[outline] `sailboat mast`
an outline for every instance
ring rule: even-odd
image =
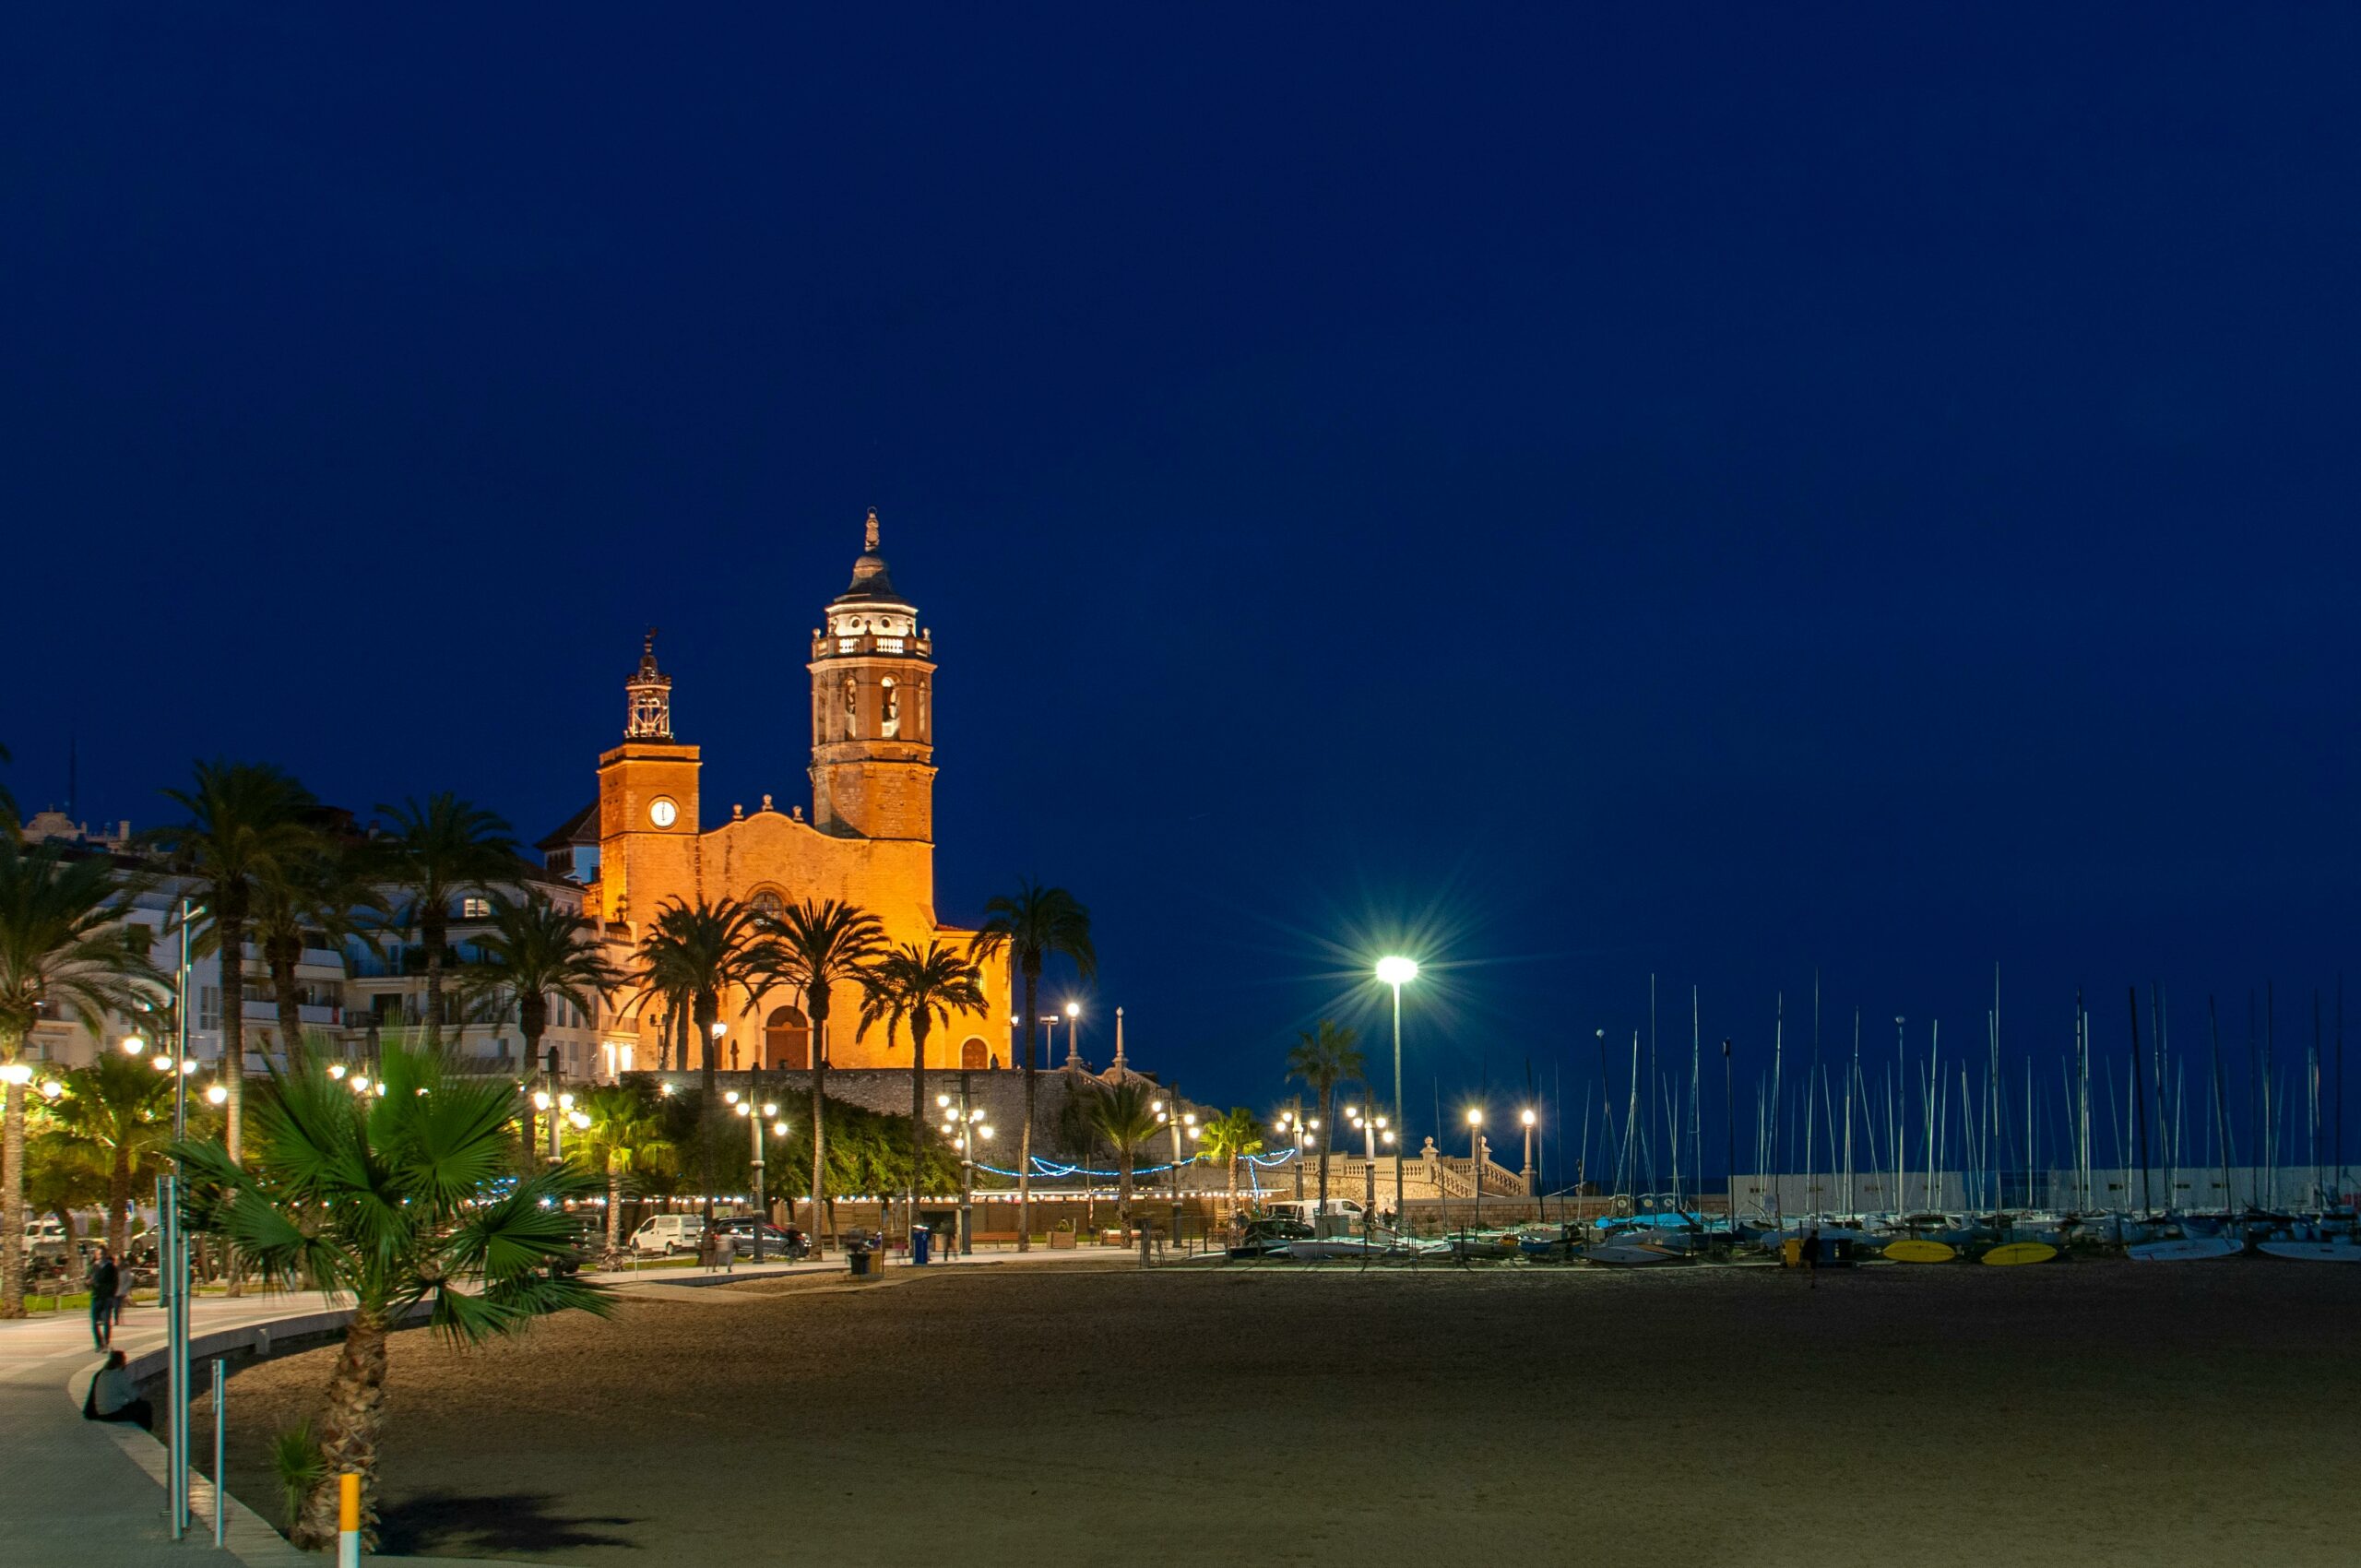
[[[2130,1020],[2136,1134],[2136,1153],[2141,1164],[2141,1190],[2143,1213],[2153,1214],[2153,1208],[2149,1172],[2149,1127],[2143,1091],[2146,1062],[2141,1047],[2137,1004],[2137,989],[2135,984],[2128,990]]]

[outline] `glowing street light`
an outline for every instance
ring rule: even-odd
[[[1481,1107],[1470,1106],[1465,1114],[1469,1130],[1471,1152],[1471,1176],[1474,1203],[1472,1223],[1480,1228],[1480,1206],[1483,1167],[1481,1129],[1484,1118]]]
[[[1376,967],[1376,978],[1392,990],[1394,1093],[1392,1111],[1397,1125],[1403,1114],[1402,1032],[1401,988],[1416,979],[1420,969],[1417,962],[1406,956],[1393,955],[1381,957]],[[1398,1225],[1404,1206],[1404,1181],[1401,1159],[1398,1154],[1395,1158],[1395,1218]]]
[[[225,1105],[230,1095],[226,1084],[217,1083],[208,1087],[205,1092],[205,1098],[209,1104],[218,1107]]]
[[[146,1039],[136,1032],[125,1037],[120,1043],[121,1050],[127,1055],[136,1057],[144,1053],[148,1048]]]
[[[1533,1196],[1536,1182],[1535,1163],[1535,1141],[1539,1114],[1534,1107],[1526,1107],[1519,1113],[1525,1138],[1523,1178],[1527,1196]]]

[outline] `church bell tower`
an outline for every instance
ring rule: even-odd
[[[917,624],[917,612],[895,588],[879,551],[879,522],[873,508],[867,516],[864,552],[856,560],[851,584],[827,606],[825,627],[814,631],[811,664],[814,824],[821,831],[843,837],[931,842],[932,674],[931,636]]]

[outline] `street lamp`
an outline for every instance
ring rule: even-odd
[[[1394,1090],[1393,1117],[1398,1126],[1403,1119],[1402,1033],[1401,988],[1417,978],[1419,967],[1414,959],[1400,956],[1382,956],[1376,967],[1376,978],[1392,989]],[[1398,1151],[1395,1156],[1395,1223],[1399,1226],[1404,1206],[1402,1158]]]
[[[961,1180],[958,1245],[962,1255],[972,1255],[972,1190],[976,1139],[991,1140],[994,1130],[985,1120],[985,1109],[969,1107],[967,1073],[963,1072],[956,1110],[952,1107],[952,1097],[943,1093],[936,1098],[943,1115],[941,1133],[961,1156]]]
[[[120,1043],[122,1051],[129,1056],[137,1057],[147,1050],[147,1042],[142,1036],[135,1032],[125,1037]]]
[[[209,1104],[218,1107],[224,1105],[229,1098],[229,1092],[226,1085],[218,1082],[206,1088],[205,1098]]]
[[[1067,1020],[1069,1039],[1069,1057],[1079,1061],[1078,1036],[1078,1021],[1081,1009],[1078,1000],[1068,1000],[1063,1010]]]
[[[765,1164],[764,1139],[765,1122],[777,1117],[777,1103],[764,1103],[757,1117],[752,1098],[742,1099],[732,1089],[725,1097],[737,1114],[748,1120],[750,1128],[751,1167],[754,1209],[753,1262],[763,1263],[764,1233],[768,1219],[765,1182]],[[775,1134],[783,1136],[786,1130],[783,1121],[774,1123]]]
[[[1535,1182],[1535,1141],[1538,1117],[1536,1108],[1526,1107],[1521,1112],[1520,1119],[1523,1126],[1525,1140],[1523,1179],[1525,1186],[1525,1194],[1529,1197],[1534,1195]]]
[[[1482,1170],[1482,1143],[1481,1131],[1483,1113],[1479,1107],[1470,1106],[1465,1115],[1469,1130],[1471,1155],[1471,1177],[1473,1194],[1472,1224],[1479,1227]]]

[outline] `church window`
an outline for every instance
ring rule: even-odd
[[[900,731],[899,695],[896,681],[890,676],[882,681],[882,720],[881,732],[884,738],[896,738]]]
[[[981,1038],[970,1037],[961,1046],[961,1070],[983,1070],[987,1068],[988,1050],[985,1042]]]
[[[929,738],[931,683],[921,679],[917,687],[917,710],[915,738],[923,742]]]
[[[750,900],[751,905],[757,912],[770,916],[776,916],[783,912],[784,902],[779,893],[774,889],[765,888],[756,892]]]

